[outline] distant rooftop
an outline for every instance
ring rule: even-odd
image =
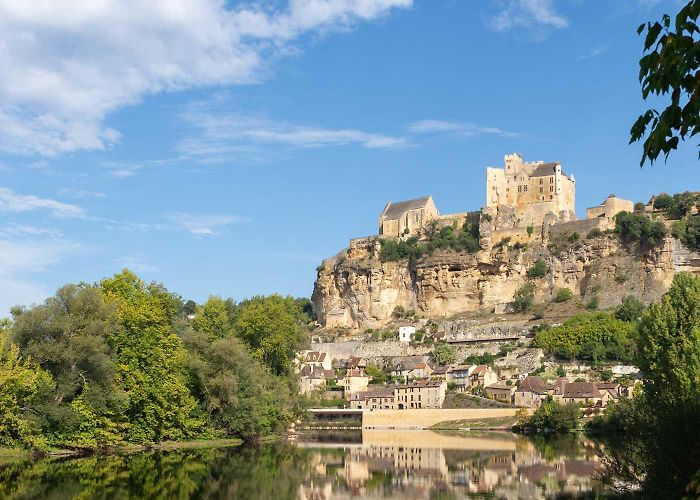
[[[390,202],[386,207],[382,215],[389,220],[395,220],[402,216],[406,211],[425,207],[430,199],[430,196],[424,196],[424,197],[397,202]]]

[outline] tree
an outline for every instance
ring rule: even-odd
[[[42,449],[46,447],[46,441],[41,428],[37,423],[36,414],[37,403],[49,393],[53,385],[53,381],[49,373],[36,366],[29,360],[21,356],[18,346],[11,343],[6,333],[0,331],[0,444],[6,446],[17,446]]]
[[[645,137],[640,165],[643,166],[647,159],[653,163],[663,151],[667,159],[670,152],[678,147],[679,141],[694,137],[700,130],[700,81],[697,76],[700,66],[700,44],[697,20],[700,13],[700,0],[691,0],[678,12],[672,25],[670,16],[664,15],[660,22],[642,24],[638,29],[639,35],[646,31],[643,51],[648,53],[641,58],[639,78],[642,86],[642,95],[645,100],[652,94],[659,95],[669,94],[670,102],[662,112],[650,108],[637,119],[631,129],[630,143],[638,141]]]
[[[440,343],[434,347],[431,353],[431,357],[437,364],[442,365],[446,365],[454,363],[456,360],[456,351],[454,347],[446,343]]]
[[[185,314],[187,315],[191,315],[196,313],[196,309],[197,305],[194,301],[190,299],[185,302],[183,308]]]
[[[577,429],[580,417],[580,411],[578,406],[574,403],[560,404],[552,400],[550,395],[537,409],[524,424],[524,428],[530,429],[538,433],[546,433],[550,432],[561,433],[569,432]]]
[[[615,216],[615,231],[623,242],[629,244],[639,244],[642,249],[650,249],[662,243],[667,231],[662,221],[652,219],[643,214],[638,214],[622,211]]]
[[[290,369],[297,349],[301,347],[307,338],[300,325],[303,315],[298,306],[291,297],[283,298],[277,294],[266,297],[257,297],[242,305],[234,326],[235,334],[247,344],[254,357],[270,368],[274,374],[279,375],[287,373]]]
[[[183,361],[184,351],[181,339],[175,334],[172,323],[178,311],[179,298],[168,292],[162,285],[154,283],[146,284],[130,271],[126,270],[121,273],[100,282],[100,289],[108,302],[114,304],[119,325],[116,331],[108,336],[108,341],[116,356],[116,380],[128,397],[125,412],[129,425],[127,436],[129,441],[140,443],[187,439],[198,436],[206,430],[206,421],[197,411],[197,405],[185,384]]]
[[[215,296],[211,296],[203,306],[197,308],[197,313],[195,318],[192,323],[193,328],[206,334],[208,338],[212,341],[216,339],[223,338],[232,334],[232,327],[230,323],[226,303],[219,297]]]
[[[185,363],[190,373],[190,389],[205,410],[213,427],[228,437],[236,437],[253,442],[262,436],[283,431],[296,414],[296,382],[290,378],[273,376],[268,369],[250,355],[240,340],[232,336],[213,339],[206,332],[189,331],[184,338],[187,354]]]
[[[126,396],[115,383],[115,354],[107,339],[118,332],[118,321],[114,304],[108,303],[99,289],[91,285],[81,284],[64,286],[42,304],[29,308],[17,308],[13,309],[14,323],[12,328],[13,338],[23,353],[52,375],[55,385],[52,396],[39,410],[43,430],[55,440],[55,444],[90,447],[112,445],[121,440],[120,431],[125,425],[123,413]]]
[[[527,276],[531,278],[537,278],[544,277],[548,272],[549,274],[550,269],[546,262],[542,259],[538,259],[527,271]]]
[[[626,295],[623,299],[621,303],[617,308],[614,313],[615,318],[623,321],[632,322],[639,320],[645,307],[644,304],[631,295]]]
[[[654,201],[653,208],[657,210],[666,210],[674,206],[674,202],[673,197],[666,193],[661,193],[656,197]]]
[[[514,295],[512,304],[511,305],[514,312],[525,312],[531,309],[534,301],[535,284],[529,281],[528,281],[517,290]]]

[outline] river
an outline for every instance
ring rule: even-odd
[[[224,499],[329,499],[362,498],[430,499],[481,498],[535,499],[559,496],[592,496],[605,490],[593,477],[599,467],[595,443],[572,434],[552,439],[532,438],[502,433],[365,430],[361,432],[313,433],[303,436],[294,444],[276,443],[255,447],[238,447],[146,452],[35,460],[0,459],[0,499],[111,499],[134,498],[185,499],[201,498]]]

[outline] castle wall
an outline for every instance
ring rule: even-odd
[[[609,225],[606,219],[597,218],[595,219],[589,219],[558,223],[548,226],[549,239],[554,239],[563,237],[567,237],[575,232],[578,233],[580,238],[585,238],[592,229],[598,229],[602,231],[609,229]]]

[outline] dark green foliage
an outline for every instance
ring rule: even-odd
[[[385,384],[391,381],[391,376],[376,365],[372,364],[368,364],[365,370],[366,374],[371,378],[370,383],[373,384]]]
[[[579,406],[574,403],[570,403],[562,405],[549,398],[547,398],[522,426],[523,429],[540,433],[566,433],[578,428],[580,416]]]
[[[674,203],[672,198],[669,194],[665,193],[660,193],[655,199],[653,204],[653,208],[657,210],[666,210],[672,207]]]
[[[661,22],[647,23],[641,25],[638,30],[639,35],[646,31],[644,46],[645,55],[639,61],[640,68],[639,77],[642,88],[642,95],[645,100],[651,95],[669,97],[670,101],[665,109],[660,112],[655,109],[649,109],[637,118],[630,132],[630,144],[644,138],[641,166],[647,159],[653,163],[662,152],[667,158],[671,151],[677,148],[680,140],[692,137],[700,131],[700,86],[697,79],[697,74],[700,67],[700,44],[697,20],[700,13],[700,0],[690,0],[677,14],[673,24],[669,15],[663,15]]]
[[[630,322],[636,321],[640,318],[645,307],[644,304],[632,296],[629,295],[624,297],[621,303],[614,312],[615,317],[620,320]]]
[[[527,233],[530,237],[532,235],[534,231],[534,227],[531,225],[530,225],[526,227]]]
[[[571,299],[573,295],[571,290],[568,288],[561,288],[557,290],[557,293],[555,299],[556,302],[565,302]]]
[[[402,319],[406,316],[406,312],[404,307],[400,305],[397,305],[392,312],[392,317],[395,319]]]
[[[188,300],[184,303],[183,308],[183,312],[187,315],[195,314],[196,310],[196,303],[192,300]]]
[[[590,310],[594,310],[598,309],[599,305],[599,299],[597,295],[593,295],[590,299],[586,304],[586,309]]]
[[[637,213],[642,213],[644,212],[646,208],[646,204],[645,204],[642,202],[638,202],[634,204],[634,212]]]
[[[471,355],[465,358],[464,363],[468,364],[483,365],[492,365],[496,358],[497,357],[488,352],[484,352],[483,354],[479,355]]]
[[[606,465],[606,474],[611,482],[641,488],[646,498],[683,498],[687,492],[686,488],[700,469],[700,433],[697,426],[700,421],[700,299],[700,280],[684,272],[675,276],[672,286],[659,304],[653,304],[644,312],[639,328],[639,352],[636,362],[644,375],[643,392],[631,401],[620,404],[606,412],[605,418],[596,421],[596,430],[612,436],[614,445],[610,447],[613,452]],[[613,439],[622,432],[625,439]]]
[[[515,292],[511,306],[514,312],[526,312],[532,308],[534,301],[535,284],[529,281],[528,281]]]
[[[548,353],[563,358],[570,359],[574,358],[589,359],[595,362],[606,360],[618,360],[628,362],[632,360],[635,352],[634,324],[616,319],[611,313],[598,313],[577,315],[566,321],[562,325],[546,329],[540,329],[536,334],[534,342],[535,346],[543,349]]]
[[[661,244],[666,234],[666,230],[663,224],[660,220],[653,220],[645,215],[626,212],[620,212],[615,217],[615,231],[620,237],[621,241],[628,244],[639,244],[643,250],[649,249]]]
[[[695,251],[700,251],[700,215],[690,215],[685,218],[675,222],[672,227],[672,236],[678,239],[689,249]]]
[[[587,235],[587,239],[592,239],[599,238],[604,236],[604,234],[600,229],[596,228],[593,228]]]
[[[435,222],[427,228],[427,241],[419,241],[418,237],[414,236],[405,240],[381,239],[380,261],[385,262],[406,259],[414,261],[426,254],[432,254],[435,250],[475,253],[480,250],[478,226],[466,222],[458,232],[453,226],[444,226],[439,228]]]
[[[564,368],[560,365],[557,367],[556,373],[558,377],[566,377],[566,372]]]
[[[454,347],[446,343],[441,343],[436,345],[433,349],[431,353],[431,357],[437,364],[442,365],[446,365],[454,363],[456,360],[456,351]]]
[[[550,269],[546,262],[542,259],[538,259],[527,271],[527,276],[531,278],[537,278],[544,277],[548,272],[549,274]]]

